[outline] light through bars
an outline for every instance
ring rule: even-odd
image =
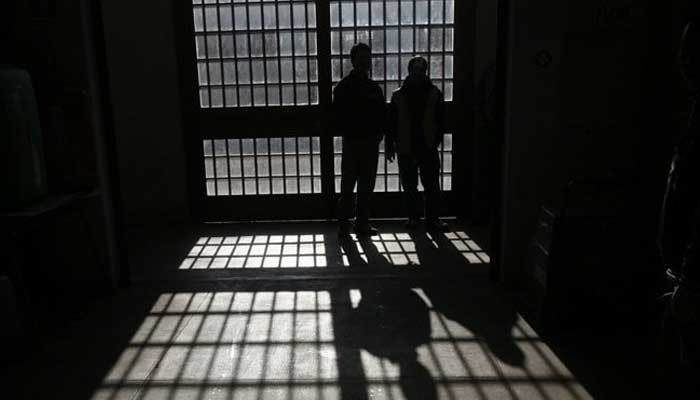
[[[192,0],[196,49],[200,108],[216,108],[313,105],[319,102],[316,18],[316,8],[314,0],[274,1],[248,0]]]
[[[310,268],[327,266],[325,243],[323,234],[304,234],[300,235],[270,235],[211,237],[201,237],[180,265],[179,270],[233,269],[284,268]]]
[[[368,43],[372,50],[372,60],[371,77],[381,85],[388,100],[408,73],[407,69],[408,61],[414,56],[421,55],[429,61],[429,74],[433,81],[443,92],[446,101],[451,101],[453,97],[454,33],[454,0],[415,0],[411,1],[387,0],[374,0],[368,1],[344,0],[330,2],[332,80],[335,85],[352,70],[349,54],[351,47],[358,42]]]
[[[399,174],[398,161],[388,162],[385,155],[384,140],[379,144],[379,157],[374,191],[375,193],[394,192],[402,191]],[[452,134],[444,134],[443,142],[439,148],[440,162],[440,187],[442,191],[452,191],[452,153],[453,155]],[[342,154],[342,137],[334,137],[334,164],[335,192],[340,193]],[[419,178],[418,187],[419,192],[424,190]]]
[[[273,138],[256,138],[203,140],[203,148],[207,196],[218,196],[267,195],[286,194],[314,194],[321,193],[321,154],[319,137],[299,137]]]
[[[494,330],[493,317],[487,318],[477,302],[470,311],[485,319],[466,320],[447,313],[435,293],[423,288],[402,288],[386,293],[371,287],[324,290],[162,292],[158,297],[90,399],[304,399],[313,400],[350,398],[348,388],[360,398],[401,399],[412,398],[410,390],[420,386],[412,383],[422,379],[436,394],[435,399],[479,399],[588,400],[592,397],[546,343],[521,316],[514,315],[508,325]],[[380,342],[377,335],[386,335],[386,327],[401,326],[389,334],[403,338],[402,331],[414,329],[407,322],[423,317],[427,328],[425,341],[417,344],[400,340]],[[505,343],[522,356],[522,362],[514,365],[503,360],[495,348],[503,348]],[[376,351],[377,343],[384,343],[384,354],[414,354],[415,362],[409,367]],[[404,299],[418,299],[425,314],[413,315],[410,308],[402,314],[391,311],[406,304]],[[368,319],[363,310],[370,303],[375,315],[390,315],[386,320]]]

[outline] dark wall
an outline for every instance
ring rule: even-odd
[[[518,286],[527,275],[528,244],[534,232],[540,205],[559,205],[566,184],[572,179],[612,177],[630,184],[631,196],[637,200],[629,205],[639,217],[633,230],[641,237],[642,250],[653,254],[655,228],[673,142],[682,130],[685,109],[682,85],[679,81],[674,50],[679,32],[679,14],[683,4],[625,0],[573,0],[566,2],[554,0],[512,0],[509,78],[507,96],[502,257],[504,280],[513,285]]]
[[[111,97],[113,108],[119,167],[125,218],[128,224],[170,221],[184,221],[189,219],[189,209],[187,199],[185,157],[175,51],[175,38],[173,27],[172,9],[178,2],[163,0],[138,1],[134,0],[104,0],[102,6]]]

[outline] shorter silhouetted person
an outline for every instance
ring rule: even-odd
[[[661,220],[660,243],[663,260],[675,285],[671,301],[671,313],[678,326],[683,348],[683,359],[693,365],[700,366],[700,253],[700,220],[697,213],[700,203],[700,112],[697,108],[700,91],[700,26],[697,20],[689,22],[684,31],[681,50],[681,65],[688,86],[690,113],[687,133],[676,148],[669,173]]]
[[[368,74],[371,64],[371,50],[366,44],[360,43],[353,46],[351,53],[352,71],[338,83],[334,91],[333,107],[336,131],[342,135],[343,144],[341,168],[341,192],[338,207],[338,217],[340,225],[340,233],[347,233],[352,226],[352,218],[356,216],[355,233],[362,235],[377,235],[377,230],[369,224],[370,204],[370,196],[374,189],[378,159],[378,147],[383,135],[386,110],[385,100],[383,92],[377,83],[369,78]],[[357,184],[357,197],[356,206],[353,191]]]
[[[428,63],[423,57],[416,57],[411,59],[408,66],[409,74],[401,87],[393,93],[389,113],[389,130],[386,142],[386,154],[391,163],[397,154],[405,205],[408,213],[407,227],[415,228],[424,212],[428,229],[447,230],[447,225],[439,219],[440,197],[440,159],[438,149],[442,142],[445,130],[445,106],[442,92],[431,81],[427,75]],[[417,187],[419,174],[425,193],[425,203],[424,210],[421,209],[420,198]]]

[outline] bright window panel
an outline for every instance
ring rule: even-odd
[[[200,108],[224,108],[316,105],[319,97],[317,49],[316,8],[314,0],[275,1],[247,0],[193,0],[194,37],[196,47]]]
[[[390,163],[385,155],[384,139],[379,145],[379,159],[377,167],[377,174],[374,193],[398,192],[402,191],[399,173],[398,162],[396,159]],[[443,141],[439,149],[440,161],[440,187],[442,191],[452,191],[452,163],[453,147],[452,142],[453,136],[450,132],[444,135]],[[340,194],[342,151],[342,137],[334,137],[334,164],[335,192]],[[419,191],[425,191],[419,177],[418,188]]]
[[[203,139],[203,151],[205,166],[206,191],[208,196],[282,195],[287,194],[321,194],[321,162],[320,137],[275,137],[232,139]]]
[[[454,29],[454,0],[417,0],[407,1],[392,0],[350,1],[330,1],[331,31],[331,63],[333,84],[336,84],[353,69],[350,62],[350,50],[355,43],[363,42],[371,46],[373,59],[370,76],[381,85],[388,102],[393,91],[399,87],[408,73],[408,61],[415,56],[424,56],[429,62],[429,75],[436,86],[442,90],[446,101],[453,100]]]

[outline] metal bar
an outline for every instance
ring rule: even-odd
[[[291,47],[292,69],[292,84],[293,88],[294,100],[293,104],[294,106],[298,105],[297,97],[296,72],[296,65],[295,42],[295,36],[294,13],[294,4],[290,2],[290,9],[291,41]]]
[[[358,28],[357,19],[357,0],[353,0],[353,23],[352,25],[354,29],[353,28],[354,36],[354,44],[357,44],[358,41],[357,36],[357,26]]]
[[[244,197],[247,193],[246,192],[245,177],[246,177],[244,165],[244,154],[242,142],[242,140],[243,139],[237,138],[239,146],[240,158],[239,156],[241,172],[242,194]]]
[[[442,81],[442,87],[443,97],[445,92],[446,82],[445,65],[446,60],[446,56],[445,52],[446,48],[446,34],[447,30],[445,26],[442,29],[442,69],[441,73]],[[442,16],[443,20],[442,21],[445,25],[447,21],[446,15],[447,7],[447,2],[444,0],[442,0],[443,9]]]
[[[382,0],[383,2],[383,26],[384,32],[383,36],[384,44],[383,48],[384,52],[383,56],[384,62],[384,75],[383,75],[385,98],[387,97],[387,93],[389,88],[387,83],[388,81],[388,76],[387,55],[388,49],[387,28],[387,13],[386,0]],[[385,192],[389,192],[388,181],[388,163],[387,158],[385,153],[384,160],[384,178],[385,182],[384,187]],[[395,161],[398,162],[398,159]]]
[[[226,148],[226,156],[227,164],[226,162],[227,167],[227,171],[229,186],[229,194],[230,196],[234,195],[233,192],[232,188],[231,163],[229,145],[229,140],[227,139],[223,139],[225,140]]]
[[[285,137],[281,137],[283,138],[280,138],[281,143],[282,165],[282,170],[283,190],[283,194],[287,195],[287,181],[286,162]]]
[[[216,7],[217,18],[219,31],[216,36],[217,36],[217,41],[219,48],[219,54],[220,58],[223,56],[223,48],[221,38],[220,30],[222,23],[220,13],[220,5],[219,0],[217,0]],[[224,82],[224,74],[223,59],[219,60],[220,68],[220,78],[222,85]],[[226,108],[226,98],[224,89],[222,87],[221,91],[222,99],[222,108]]]
[[[305,26],[304,37],[306,45],[306,55],[305,59],[306,63],[306,71],[307,75],[306,79],[307,83],[307,96],[308,104],[311,105],[311,85],[310,80],[311,80],[309,56],[310,52],[309,41],[309,28],[308,17],[309,3],[305,1],[304,6],[304,16]]]
[[[258,186],[259,178],[257,166],[257,142],[256,138],[252,138],[253,148],[253,167],[255,183],[255,194],[257,195],[259,194],[259,190]]]
[[[250,0],[246,0],[245,6],[246,18],[246,34],[248,53],[248,62],[250,95],[250,106],[255,107],[253,82],[252,59],[251,60],[252,49],[250,36],[250,12],[249,8]],[[239,103],[239,107],[241,106]]]
[[[300,167],[299,154],[299,147],[298,142],[299,138],[295,136],[294,141],[295,148],[294,146],[295,157],[296,167],[297,189],[297,194],[301,193]]]
[[[340,63],[341,75],[340,79],[342,79],[345,75],[344,67],[345,69],[344,58],[343,60],[345,54],[343,46],[343,42],[342,21],[343,21],[342,16],[343,15],[342,8],[342,1],[338,1],[338,27],[342,29],[338,31]]]
[[[238,47],[236,35],[235,8],[231,4],[232,24],[233,33],[232,33],[234,61],[235,79],[235,83],[236,103],[237,107],[240,107],[239,79],[238,58]],[[220,54],[223,56],[223,53]],[[225,87],[224,92],[225,94]]]
[[[265,18],[264,5],[261,1],[260,5],[261,13],[262,43],[263,47],[263,80],[265,92],[265,106],[269,106],[269,100],[267,80],[267,63],[265,58],[267,55],[265,35]],[[252,56],[251,61],[252,63]],[[254,94],[254,88],[253,91]]]
[[[203,4],[201,8],[202,10],[203,31],[205,58],[205,66],[206,74],[207,90],[208,104],[207,108],[211,108],[211,92],[209,86],[211,82],[209,71],[209,65],[208,42],[208,33],[206,17],[206,8]],[[201,99],[200,101],[200,109],[201,107]],[[198,93],[199,97],[202,95]]]
[[[279,104],[280,108],[283,104],[282,76],[281,55],[281,48],[280,29],[280,25],[279,18],[280,8],[279,1],[277,0],[275,1],[276,9],[276,28],[277,50],[278,78]],[[291,2],[290,5],[291,8]]]
[[[397,45],[398,53],[398,78],[401,79],[403,70],[402,61],[402,25],[402,1],[398,0],[397,3],[398,9],[397,32],[398,41]]]
[[[321,122],[319,143],[321,175],[321,193],[326,193],[327,216],[332,215],[335,196],[334,187],[335,178],[334,173],[334,165],[333,132],[331,124],[332,118],[332,91],[333,85],[332,78],[331,35],[332,30],[330,20],[330,1],[318,2],[321,6],[316,8],[317,46],[319,89],[319,102],[322,118]],[[342,64],[342,53],[341,56],[341,66]]]
[[[270,137],[269,136],[265,139],[267,140],[268,157],[268,161],[269,183],[269,194],[273,196],[273,178],[272,161],[271,163],[272,157],[272,150]]]

